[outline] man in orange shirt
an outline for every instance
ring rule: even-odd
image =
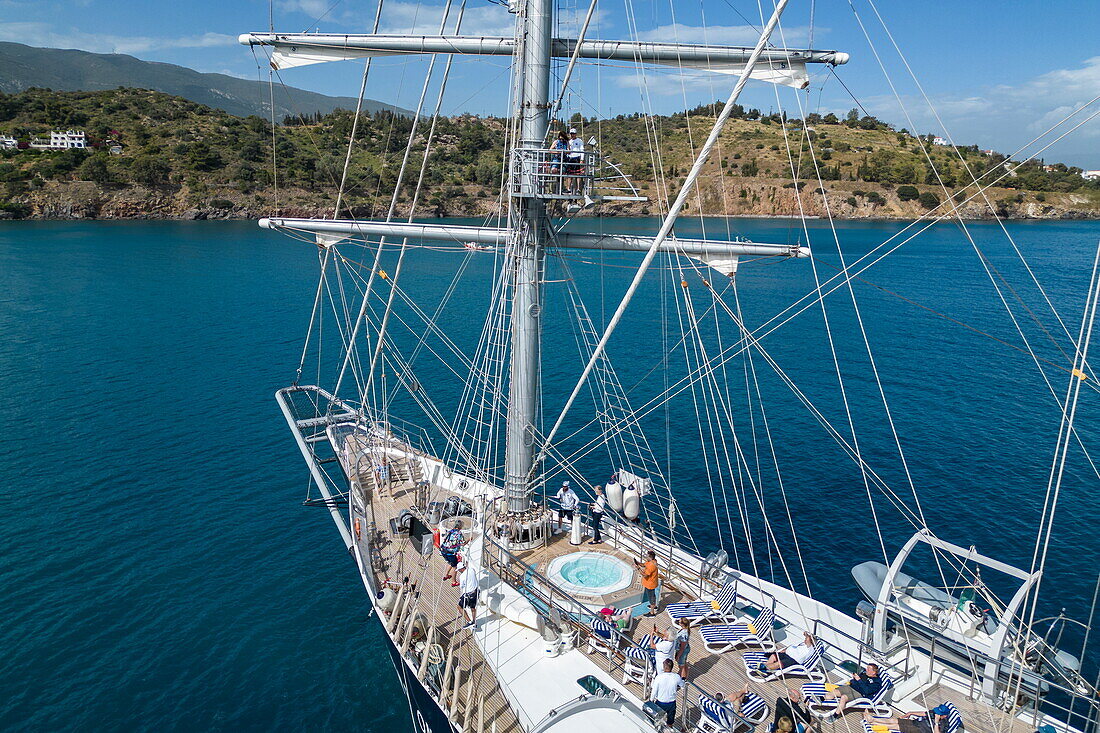
[[[644,564],[639,561],[635,561],[635,565],[641,568],[641,574],[643,590],[643,601],[648,604],[649,610],[645,615],[652,617],[658,614],[657,588],[659,580],[659,573],[654,551],[650,549],[647,553],[647,559]]]

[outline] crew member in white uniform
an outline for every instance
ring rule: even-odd
[[[574,513],[579,503],[579,499],[573,490],[571,489],[569,481],[563,481],[562,485],[556,495],[559,507],[558,514],[558,518],[559,532],[563,524],[567,529],[571,525],[574,517]]]

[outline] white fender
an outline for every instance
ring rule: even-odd
[[[640,511],[640,496],[636,488],[632,485],[623,488],[623,498],[622,503],[624,516],[629,520],[633,521],[639,517]]]
[[[387,587],[381,593],[376,601],[376,605],[379,611],[388,615],[392,612],[397,599],[396,594],[393,590]]]
[[[610,481],[604,486],[605,497],[611,509],[616,512],[622,512],[624,503],[623,489],[622,485],[615,481]]]
[[[575,546],[583,543],[581,517],[579,512],[574,515],[570,531],[570,544]]]

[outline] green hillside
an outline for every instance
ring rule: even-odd
[[[122,87],[154,90],[177,96],[240,116],[254,114],[270,118],[268,86],[266,82],[242,79],[223,74],[198,72],[178,65],[146,61],[122,54],[102,54],[70,49],[37,48],[16,43],[0,42],[0,92],[15,93],[32,87],[65,91],[87,91],[108,90]],[[304,111],[329,112],[338,108],[355,109],[356,98],[334,97],[294,88],[278,88],[275,95],[276,118]],[[379,101],[366,99],[363,107],[371,112],[397,108]]]
[[[287,119],[274,128],[260,116],[239,117],[168,94],[136,89],[89,92],[55,92],[35,89],[0,97],[0,132],[27,141],[55,129],[83,129],[99,149],[84,151],[7,150],[0,153],[0,207],[9,217],[192,218],[253,218],[278,212],[293,216],[331,215],[353,121],[349,111]],[[692,213],[757,216],[830,214],[840,218],[914,218],[943,203],[944,193],[925,157],[932,158],[948,191],[958,190],[969,177],[954,151],[869,118],[810,117],[805,123],[738,109],[687,208]],[[709,108],[663,117],[625,116],[609,120],[575,119],[585,139],[595,135],[604,154],[620,166],[651,201],[641,204],[605,205],[590,212],[603,215],[659,213],[659,199],[674,195],[712,121]],[[506,126],[504,119],[463,116],[439,120],[417,213],[424,215],[482,215],[496,210]],[[973,175],[1004,179],[968,203],[973,187],[954,196],[964,217],[981,218],[993,215],[1038,218],[1083,218],[1100,214],[1100,184],[1085,181],[1076,169],[1033,161],[1019,165],[1006,176],[1002,158],[970,147],[959,150]],[[360,120],[342,215],[382,216],[387,208],[413,120],[381,111]],[[426,140],[424,123],[414,147],[407,183],[416,181]],[[647,138],[654,133],[659,142],[660,170],[656,171]],[[412,186],[405,186],[398,212],[407,213]],[[121,155],[110,155],[102,145],[107,139],[121,144]],[[802,140],[812,136],[816,161]],[[272,171],[272,140],[278,167]]]

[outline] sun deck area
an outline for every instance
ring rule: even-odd
[[[660,612],[655,618],[642,615],[640,580],[637,571],[616,591],[579,597],[548,589],[547,575],[552,561],[583,551],[613,558],[632,568],[645,546],[637,527],[609,524],[602,544],[571,544],[568,531],[552,534],[544,546],[512,553],[487,537],[481,561],[490,585],[497,577],[526,598],[545,616],[554,607],[564,610],[556,619],[574,634],[574,648],[557,657],[541,656],[542,637],[479,606],[477,630],[462,630],[457,588],[444,578],[450,568],[436,550],[425,553],[407,537],[394,536],[388,525],[404,511],[421,512],[426,500],[437,501],[456,491],[440,484],[422,455],[408,448],[402,459],[389,461],[384,478],[368,465],[349,472],[355,491],[367,501],[356,545],[378,588],[388,583],[409,598],[392,634],[403,653],[424,658],[409,641],[412,616],[420,613],[433,630],[427,644],[439,644],[447,653],[446,671],[436,680],[422,663],[418,674],[434,690],[461,730],[505,732],[527,730],[541,719],[539,706],[515,701],[497,680],[502,673],[519,689],[523,676],[551,675],[561,694],[584,692],[575,682],[588,669],[596,672],[604,687],[633,696],[640,704],[648,698],[646,686],[652,674],[639,647],[648,647],[654,630],[667,631],[672,623],[664,609],[669,603],[713,600],[722,586],[675,562],[655,544],[661,569]],[[821,668],[830,683],[843,683],[863,664],[875,660],[891,677],[896,688],[884,701],[893,715],[926,709],[948,702],[958,707],[968,733],[1032,733],[1037,727],[982,702],[960,689],[958,681],[934,676],[926,658],[908,647],[880,656],[856,638],[846,645],[823,620],[774,606],[776,614],[772,640],[781,647],[798,642],[806,630],[826,643]],[[679,699],[677,728],[695,732],[702,715],[698,696],[732,695],[745,687],[765,700],[769,710],[808,680],[795,676],[768,682],[749,678],[742,655],[752,646],[716,653],[706,650],[698,625],[691,632],[689,684]],[[589,643],[603,607],[634,608],[628,629],[607,643]],[[739,590],[736,605],[726,622],[753,623],[767,604],[759,593],[755,599]],[[853,710],[836,720],[815,720],[816,728],[827,733],[863,733],[862,712]],[[486,659],[486,650],[505,648],[504,640],[524,652],[512,660]],[[770,713],[748,729],[763,731],[771,720]],[[745,725],[737,725],[737,733],[747,733]]]

